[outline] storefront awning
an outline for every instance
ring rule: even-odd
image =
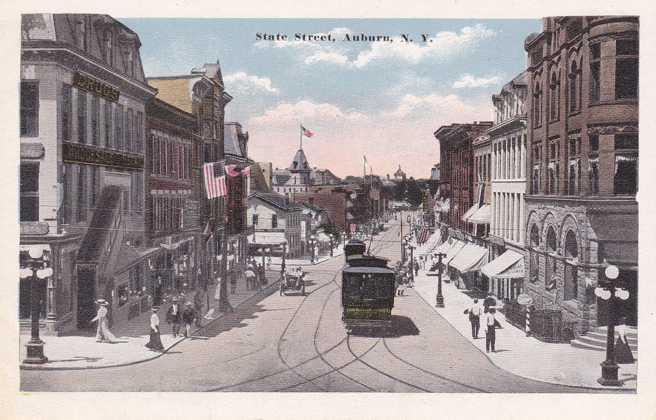
[[[464,242],[456,240],[454,244],[451,247],[446,253],[446,255],[443,259],[442,262],[445,266],[448,266],[449,262],[464,248],[465,244]]]
[[[490,224],[491,214],[491,206],[486,204],[483,205],[469,217],[468,222],[478,224]]]
[[[453,244],[453,243],[446,240],[433,251],[433,253],[437,254],[438,253],[445,253],[450,249]]]
[[[461,218],[461,219],[463,222],[467,222],[470,217],[479,209],[479,207],[478,203],[477,203],[472,206],[465,212]]]
[[[457,270],[461,273],[478,270],[486,261],[486,257],[488,252],[486,248],[471,243],[467,243],[449,263],[449,266]]]
[[[525,275],[524,260],[523,255],[512,250],[508,250],[498,257],[487,264],[481,267],[481,272],[490,278],[523,278]]]
[[[178,248],[183,244],[187,242],[195,240],[194,239],[194,237],[188,237],[176,242],[173,242],[171,236],[169,236],[166,242],[160,244],[161,247],[168,250],[174,250]]]
[[[256,232],[247,237],[249,245],[281,245],[287,243],[284,232]]]
[[[318,233],[316,238],[318,242],[329,243],[330,241],[330,237],[326,234],[322,232],[321,232],[319,233]]]

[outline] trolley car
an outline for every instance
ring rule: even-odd
[[[382,328],[387,331],[391,324],[391,312],[394,305],[395,287],[395,275],[393,270],[387,267],[387,259],[366,255],[362,255],[349,259],[349,266],[344,269],[342,275],[342,304],[343,310],[342,319],[349,335],[355,329],[363,329],[370,330],[376,328]]]
[[[351,239],[345,244],[344,249],[345,260],[348,265],[351,259],[354,258],[362,257],[365,253],[367,249],[366,243],[358,239]]]

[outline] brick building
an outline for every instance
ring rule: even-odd
[[[579,333],[607,322],[607,308],[604,301],[597,299],[593,292],[607,264],[615,264],[621,272],[617,283],[629,290],[630,298],[621,305],[629,325],[637,324],[638,208],[636,197],[638,182],[638,55],[639,24],[637,17],[598,16],[544,18],[542,32],[528,36],[524,44],[529,58],[528,77],[528,145],[529,191],[526,196],[527,218],[525,236],[530,258],[526,285],[538,308],[561,310],[564,320],[576,322]]]

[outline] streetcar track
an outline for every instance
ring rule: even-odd
[[[425,392],[431,393],[432,391],[417,385],[415,385],[401,379],[387,373],[364,361],[364,360],[360,359],[358,361],[368,367],[372,370],[395,381],[399,382],[411,387],[419,390]],[[350,334],[346,339],[348,351],[354,356],[356,356],[352,349],[350,341]],[[381,340],[379,339],[376,345]]]
[[[392,351],[388,345],[387,340],[383,337],[383,344],[389,354],[399,361],[420,371],[427,374],[448,382],[483,393],[489,393],[489,391],[454,380],[435,373],[420,367],[402,358]]]

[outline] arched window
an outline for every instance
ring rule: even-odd
[[[575,233],[571,230],[569,230],[566,235],[565,241],[564,252],[567,259],[565,266],[564,296],[564,300],[571,300],[577,298],[578,290],[577,267],[578,259],[578,247]]]
[[[552,121],[558,119],[559,113],[559,91],[558,80],[555,72],[552,74],[550,86],[550,120]]]
[[[530,281],[535,283],[538,279],[539,275],[539,254],[537,250],[540,244],[540,238],[538,226],[534,224],[531,229],[529,237],[530,241],[529,253],[530,261]]]
[[[569,98],[570,112],[574,112],[578,110],[579,102],[577,97],[578,87],[578,70],[577,66],[576,61],[572,61],[569,77]]]
[[[557,284],[555,276],[556,270],[556,259],[553,255],[557,249],[557,243],[555,230],[550,226],[547,231],[546,242],[546,247],[547,253],[546,258],[545,281],[545,289],[550,291],[555,289]]]
[[[534,98],[533,109],[533,122],[536,127],[541,125],[542,98],[540,86],[540,80],[536,80],[535,86],[533,94]]]

